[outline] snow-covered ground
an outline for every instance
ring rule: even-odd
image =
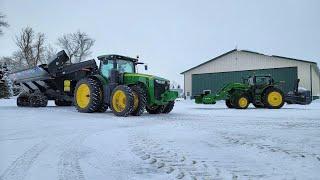
[[[52,105],[46,108],[19,108],[15,106],[15,99],[9,100],[0,100],[0,180],[21,180],[49,180],[53,179],[68,180],[145,179],[268,179],[320,179],[320,100],[308,106],[292,105],[285,105],[283,109],[275,110],[250,108],[246,110],[227,109],[222,102],[215,105],[197,105],[190,101],[178,101],[172,114],[152,115],[146,113],[140,117],[115,117],[111,112],[88,114],[79,113],[72,107],[56,107]]]

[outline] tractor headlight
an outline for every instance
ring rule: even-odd
[[[166,84],[166,81],[164,80],[160,80],[156,79],[155,82],[159,84]]]

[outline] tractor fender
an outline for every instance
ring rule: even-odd
[[[265,95],[266,91],[270,89],[270,88],[274,88],[278,89],[282,92],[283,91],[279,88],[275,86],[271,86],[273,85],[266,87],[265,87],[261,94],[262,97]]]
[[[228,98],[229,96],[228,100],[229,98],[233,104],[235,100],[235,99],[240,96],[243,95],[245,95],[249,100],[251,102],[253,101],[253,97],[251,95],[248,91],[248,90],[240,88],[233,88],[227,93],[229,93]]]
[[[91,75],[86,78],[89,78],[94,79],[100,81],[103,86],[107,84],[107,80],[102,76],[98,74],[94,74],[96,75]]]
[[[94,74],[96,75],[91,75],[86,78],[88,78],[93,79],[99,82],[100,82],[100,83],[102,87],[103,97],[103,101],[106,102],[110,102],[110,97],[112,90],[111,90],[109,85],[108,87],[108,81],[102,76],[98,74]]]

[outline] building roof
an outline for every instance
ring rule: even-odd
[[[303,60],[292,58],[280,56],[272,55],[267,55],[257,52],[246,50],[242,50],[234,49],[232,50],[227,52],[216,57],[212,59],[202,63],[185,71],[184,71],[179,74],[183,74],[189,71],[197,68],[203,65],[218,59],[222,57],[232,53],[235,52],[244,52],[248,53],[261,55],[271,57],[281,58],[289,60],[300,61],[300,62],[311,63],[316,65],[317,63],[315,62]]]

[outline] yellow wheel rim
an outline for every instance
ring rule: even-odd
[[[139,102],[139,98],[137,93],[135,92],[133,92],[134,98],[134,110],[137,110]]]
[[[86,84],[81,84],[78,88],[76,93],[76,97],[77,105],[81,108],[85,108],[89,105],[90,99],[90,89],[88,85]]]
[[[246,107],[248,103],[248,99],[244,97],[242,97],[240,98],[238,103],[241,108],[245,108]]]
[[[122,112],[126,107],[126,97],[125,93],[121,90],[117,90],[114,94],[112,98],[112,103],[114,110],[118,112]]]
[[[274,107],[281,105],[282,101],[283,103],[283,98],[281,94],[278,92],[274,91],[270,93],[269,93],[267,98],[268,100],[269,105],[273,106]]]

